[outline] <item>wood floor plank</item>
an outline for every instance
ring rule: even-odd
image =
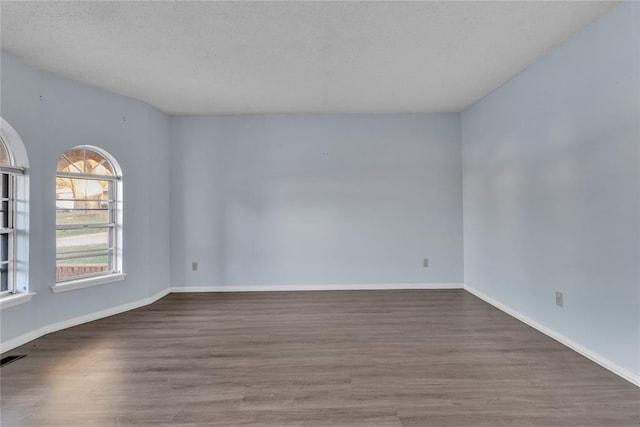
[[[148,306],[45,336],[5,354],[27,354],[25,358],[0,369],[0,422],[2,426],[182,425],[237,426],[636,426],[640,425],[640,390],[571,350],[461,290],[350,291],[172,294]]]

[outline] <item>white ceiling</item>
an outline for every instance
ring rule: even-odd
[[[462,111],[540,58],[548,49],[562,42],[615,5],[611,2],[188,2],[0,2],[1,49],[17,55],[29,63],[64,76],[152,104],[167,113],[188,114],[307,112],[445,112]]]

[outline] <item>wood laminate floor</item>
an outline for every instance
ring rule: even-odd
[[[1,427],[53,425],[76,426],[151,424],[169,425],[262,426],[638,426],[640,422],[640,390],[583,357],[462,290],[421,291],[356,291],[172,294],[151,305],[42,337],[6,354],[27,354],[25,358],[1,368]]]

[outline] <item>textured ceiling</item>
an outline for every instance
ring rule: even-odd
[[[463,110],[539,59],[547,50],[563,41],[614,6],[612,2],[130,2],[1,2],[1,48],[40,68],[152,104],[167,113],[215,114],[220,113],[330,112],[447,112]]]

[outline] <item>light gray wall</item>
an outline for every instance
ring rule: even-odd
[[[20,134],[29,155],[31,188],[30,247],[30,291],[37,292],[30,303],[5,309],[1,313],[1,342],[44,326],[147,297],[167,288],[169,275],[169,176],[169,118],[154,108],[139,102],[75,83],[29,66],[12,55],[3,52],[1,56],[0,113]],[[128,276],[126,281],[53,295],[49,287],[55,283],[55,172],[57,159],[66,149],[81,144],[89,144],[101,147],[116,157],[124,172],[124,269]]]
[[[210,117],[177,116],[171,118],[172,284],[178,286],[348,284],[462,282],[462,215],[460,129],[459,114],[373,115],[325,115],[224,116]],[[431,265],[427,270],[422,267],[422,257],[430,257]],[[199,271],[191,272],[191,263],[199,261]]]
[[[640,93],[639,57],[640,51],[639,7],[638,3],[624,3],[580,33],[545,56],[541,60],[462,114],[464,190],[464,240],[465,282],[514,309],[633,372],[640,373],[640,365],[639,188]],[[557,289],[564,292],[565,308],[555,307],[554,293]]]

